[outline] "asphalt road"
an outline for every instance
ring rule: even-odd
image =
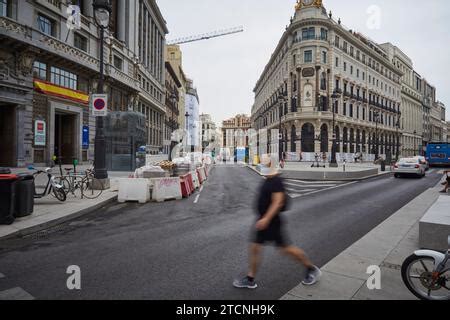
[[[245,275],[247,267],[247,251],[250,229],[255,220],[253,206],[258,186],[262,181],[261,177],[244,167],[215,167],[196,204],[194,196],[185,200],[146,205],[124,204],[107,207],[97,212],[58,227],[26,238],[0,242],[0,273],[6,276],[0,280],[0,291],[17,287],[21,288],[37,299],[180,299],[192,300],[199,299],[215,300],[277,299],[301,282],[304,272],[303,268],[271,247],[266,248],[258,280],[260,287],[254,291],[239,290],[232,287],[233,279]],[[389,176],[356,183],[292,200],[292,209],[284,214],[288,223],[288,232],[293,243],[304,248],[315,263],[322,266],[428,188],[435,186],[439,179],[437,173],[431,173],[424,179],[395,179]],[[69,291],[66,286],[67,277],[66,270],[69,265],[78,265],[81,269],[81,291]]]

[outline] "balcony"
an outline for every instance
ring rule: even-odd
[[[44,51],[57,59],[69,60],[96,72],[99,72],[99,60],[95,57],[81,50],[71,46],[58,39],[43,33],[35,29],[17,22],[16,21],[6,17],[0,17],[0,36],[6,37],[6,40],[2,40],[2,44],[6,45],[19,42],[26,46],[35,47]]]

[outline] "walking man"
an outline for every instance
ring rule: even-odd
[[[312,264],[306,255],[304,251],[290,244],[288,239],[283,231],[283,218],[280,214],[287,209],[287,197],[283,183],[272,161],[262,169],[262,173],[266,178],[260,190],[257,205],[258,220],[256,224],[252,229],[252,237],[249,254],[250,262],[249,271],[246,277],[241,280],[234,281],[233,285],[238,288],[257,289],[257,284],[255,279],[260,261],[262,246],[268,242],[274,242],[279,249],[284,253],[304,265],[307,270],[306,276],[302,282],[305,285],[313,285],[318,281],[322,273],[319,268]]]

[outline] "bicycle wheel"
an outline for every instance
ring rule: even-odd
[[[95,199],[99,197],[102,193],[104,188],[102,182],[98,180],[94,182],[94,178],[93,178],[89,176],[84,178],[82,182],[80,182],[82,190],[82,196],[88,199]],[[96,188],[93,187],[95,186]]]
[[[431,257],[420,257],[413,254],[405,260],[402,266],[401,275],[402,273],[402,278],[407,288],[418,298],[422,300],[450,300],[450,269],[440,275],[436,275],[434,271],[435,269],[435,260]]]
[[[66,201],[67,197],[66,193],[63,188],[53,188],[53,193],[54,195],[59,201],[64,202]]]

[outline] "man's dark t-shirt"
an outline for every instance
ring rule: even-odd
[[[275,176],[266,179],[262,185],[260,190],[259,195],[257,206],[257,211],[261,218],[266,214],[271,204],[272,200],[272,195],[275,193],[281,193],[279,192],[285,193],[285,189],[281,177]],[[271,224],[275,224],[280,223],[281,219],[278,213],[273,219]]]

